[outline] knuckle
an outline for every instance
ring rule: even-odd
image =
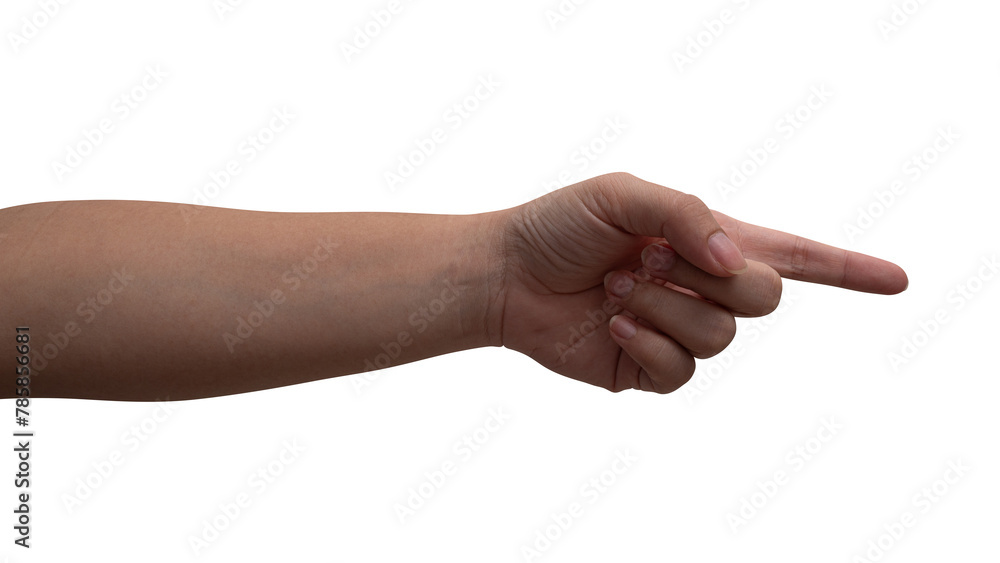
[[[634,278],[635,285],[627,300],[628,301],[630,310],[640,316],[645,317],[655,317],[658,311],[666,310],[669,305],[663,286],[638,278]]]
[[[587,209],[601,217],[611,214],[613,210],[624,208],[634,196],[635,187],[639,180],[632,175],[622,172],[615,172],[594,177],[569,187]]]
[[[810,259],[809,252],[809,241],[801,236],[795,236],[792,252],[789,265],[790,269],[795,276],[804,276]]]
[[[782,279],[778,273],[770,267],[766,267],[759,289],[756,293],[758,297],[758,301],[755,312],[759,316],[764,316],[769,314],[775,310],[779,305],[783,287]]]
[[[711,320],[707,322],[704,334],[703,347],[693,352],[694,357],[701,359],[712,357],[723,351],[733,340],[737,332],[737,324],[734,316],[727,311],[720,309],[717,314],[713,315]]]
[[[668,349],[666,345],[661,342],[655,345],[655,349],[650,350],[646,362],[647,372],[652,380],[659,381],[667,377],[675,359],[673,351]]]
[[[675,200],[675,204],[678,210],[684,215],[693,214],[708,213],[709,211],[707,205],[698,197],[694,195],[681,192],[676,192]]]
[[[660,394],[668,394],[677,390],[690,380],[695,373],[696,365],[694,357],[687,354],[682,354],[680,358],[676,358],[667,373],[665,373],[653,380],[654,384],[654,391]]]
[[[638,178],[632,174],[627,172],[621,171],[616,171],[605,174],[608,178],[621,182],[632,182],[637,180]]]
[[[596,184],[603,186],[608,186],[615,189],[624,189],[634,185],[638,180],[638,178],[631,174],[626,172],[613,172],[594,177],[593,179]]]
[[[678,371],[679,375],[678,379],[679,383],[678,388],[692,378],[696,370],[696,366],[695,357],[685,354],[682,358],[681,364]]]

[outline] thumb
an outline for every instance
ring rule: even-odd
[[[639,179],[629,174],[615,173],[593,178],[590,190],[596,190],[591,200],[612,224],[635,235],[665,238],[678,254],[699,268],[711,274],[725,277],[746,272],[747,263],[738,247],[729,239],[707,206],[697,197]]]

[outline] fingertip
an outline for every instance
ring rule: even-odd
[[[880,282],[874,292],[886,295],[893,295],[901,293],[907,289],[909,283],[907,274],[901,267],[892,262],[876,258],[879,267],[876,271],[881,270]]]
[[[899,266],[894,264],[896,271],[894,283],[896,289],[889,294],[896,294],[901,293],[908,288],[908,277],[905,271]]]
[[[849,253],[850,259],[850,266],[845,266],[844,275],[842,282],[834,285],[857,291],[887,295],[901,294],[908,286],[908,276],[901,267],[892,262],[860,253]]]

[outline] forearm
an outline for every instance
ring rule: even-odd
[[[0,320],[13,346],[15,326],[30,327],[33,366],[32,396],[126,400],[185,399],[245,392],[386,367],[469,348],[500,343],[498,320],[492,312],[500,275],[495,236],[498,214],[455,216],[382,213],[271,213],[144,202],[102,201],[35,204],[0,211],[0,229],[8,235],[0,244],[1,287]],[[0,397],[12,396],[14,384],[0,386]]]

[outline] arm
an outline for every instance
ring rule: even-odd
[[[33,365],[32,396],[124,400],[185,399],[247,392],[394,365],[473,347],[500,344],[498,327],[489,325],[489,297],[498,280],[492,215],[448,216],[384,213],[273,213],[131,201],[71,201],[27,205],[0,211],[0,229],[8,235],[0,247],[3,300],[0,304],[0,325],[13,344],[15,326],[30,326]],[[13,383],[0,386],[3,398],[13,396]]]
[[[889,262],[742,222],[710,210],[697,198],[623,174],[611,174],[576,184],[514,208],[486,214],[457,216],[380,213],[269,213],[144,202],[100,201],[33,204],[0,211],[0,228],[9,235],[0,243],[0,330],[9,331],[12,345],[15,326],[30,326],[32,338],[32,396],[126,400],[185,399],[247,392],[380,368],[479,346],[502,346],[522,352],[554,372],[613,391],[636,389],[666,393],[678,388],[694,374],[694,360],[720,353],[735,336],[735,316],[764,316],[777,306],[783,277],[876,293],[898,293],[908,285],[905,272]],[[11,397],[14,385],[0,386],[0,397]]]

